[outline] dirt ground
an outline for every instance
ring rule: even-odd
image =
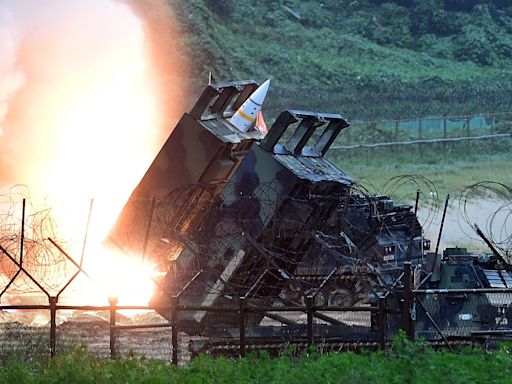
[[[472,250],[490,252],[469,224],[477,224],[486,235],[491,235],[494,240],[503,241],[512,233],[512,222],[510,219],[510,208],[503,208],[504,201],[485,199],[479,199],[468,202],[465,207],[461,206],[459,202],[455,200],[449,203],[441,239],[440,249],[457,246],[462,247],[466,247]],[[432,247],[435,247],[439,233],[442,216],[442,206],[434,218],[429,217],[432,213],[429,209],[419,206],[418,217],[426,232],[425,236],[432,241]]]

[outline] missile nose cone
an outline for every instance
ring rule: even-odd
[[[229,120],[232,125],[242,132],[246,132],[254,127],[256,118],[260,111],[268,90],[270,83],[270,79],[268,79],[254,91]]]
[[[264,83],[259,86],[251,95],[250,98],[257,104],[261,106],[263,103],[270,85],[270,79],[267,79]]]

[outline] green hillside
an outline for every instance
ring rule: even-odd
[[[182,0],[177,3],[190,52],[195,64],[194,75],[199,87],[204,84],[211,70],[217,80],[252,78],[260,82],[271,77],[272,85],[267,112],[273,115],[286,108],[309,109],[330,112],[340,112],[350,118],[396,117],[512,110],[509,96],[512,90],[512,3],[506,0],[327,0],[323,1],[279,0]]]

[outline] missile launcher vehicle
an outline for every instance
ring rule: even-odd
[[[126,204],[109,239],[128,254],[135,254],[157,263],[164,276],[152,301],[154,306],[166,306],[177,296],[181,305],[238,308],[239,297],[249,299],[254,306],[298,304],[313,291],[320,304],[345,305],[368,303],[373,292],[384,289],[395,283],[404,260],[421,263],[430,244],[424,237],[412,206],[395,204],[388,196],[374,196],[357,192],[354,181],[325,156],[340,132],[350,125],[341,115],[287,109],[280,114],[266,134],[254,125],[239,128],[232,122],[244,116],[252,117],[239,109],[259,104],[247,101],[259,88],[253,80],[208,85],[190,113],[184,114]],[[236,316],[198,310],[179,313],[180,328],[192,333],[209,335],[216,332],[210,325],[221,323],[225,329],[237,326]],[[291,320],[271,313],[251,313],[247,320],[249,327],[260,328],[264,317],[291,326],[297,325]],[[318,314],[327,323],[340,325],[338,320]],[[170,319],[172,314],[163,312],[164,316]]]

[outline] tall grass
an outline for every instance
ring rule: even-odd
[[[503,347],[491,353],[485,353],[478,349],[460,349],[455,353],[433,350],[421,342],[413,343],[401,336],[395,340],[391,349],[386,352],[336,353],[321,355],[313,351],[298,357],[291,353],[283,353],[279,358],[270,358],[265,354],[253,355],[243,359],[215,358],[200,356],[184,367],[178,368],[168,362],[128,356],[117,360],[101,360],[90,354],[83,348],[77,349],[72,353],[60,356],[50,361],[33,362],[13,361],[5,364],[0,371],[0,383],[159,383],[336,383],[340,382],[353,383],[466,383],[510,383],[512,372],[512,358],[507,348]]]
[[[491,180],[512,186],[512,175],[509,170],[511,138],[482,142],[463,142],[445,145],[441,144],[423,144],[420,151],[419,145],[411,145],[399,147],[367,148],[339,151],[331,151],[329,155],[336,165],[358,182],[366,186],[375,193],[386,193],[385,185],[391,178],[403,175],[421,175],[431,181],[435,185],[439,198],[443,199],[448,193],[454,198],[458,196],[461,190],[465,187],[484,180]],[[414,199],[416,187],[412,185],[410,190],[396,191],[398,194],[392,197],[399,199]]]

